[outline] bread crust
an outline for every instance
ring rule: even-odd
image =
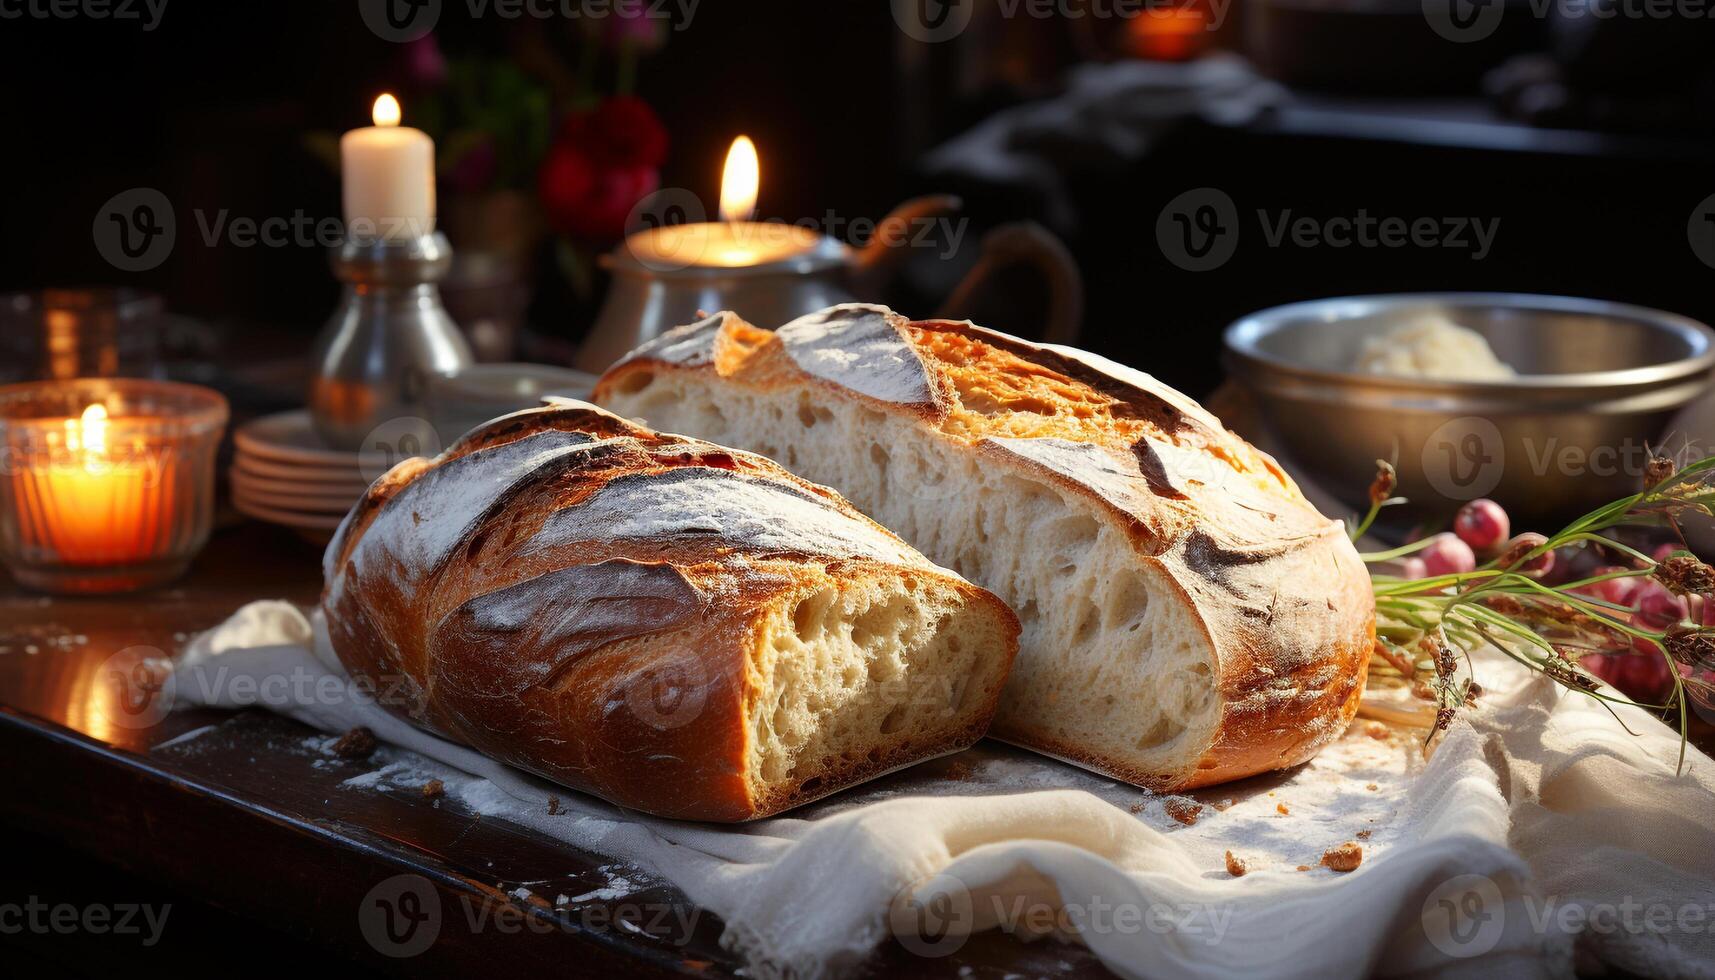
[[[583,403],[563,401],[498,419],[472,432],[435,460],[407,459],[376,482],[345,520],[325,554],[324,604],[333,648],[353,677],[374,687],[385,707],[424,728],[572,788],[651,815],[726,822],[764,817],[915,761],[962,749],[981,737],[995,708],[1017,638],[1017,620],[999,599],[927,561],[830,490],[796,478],[765,458],[652,431]],[[977,692],[978,709],[951,731],[904,733],[880,740],[868,755],[802,774],[790,785],[757,785],[746,768],[752,735],[748,714],[759,697],[754,665],[768,614],[830,585],[898,580],[903,574],[941,582],[1003,623],[1013,650],[998,650],[993,689]],[[679,498],[756,507],[764,518],[728,533],[700,526],[696,505],[679,525],[662,518],[651,535],[645,520]]]
[[[1162,790],[1203,786],[1302,763],[1339,735],[1356,712],[1374,642],[1374,606],[1368,576],[1341,523],[1319,514],[1274,460],[1237,437],[1194,401],[1138,371],[1071,348],[1039,345],[962,321],[908,321],[882,307],[850,303],[802,319],[769,334],[726,312],[669,333],[628,356],[602,376],[593,397],[606,404],[656,372],[693,372],[716,382],[770,390],[815,389],[818,399],[854,399],[873,409],[913,420],[931,433],[977,454],[986,466],[1022,471],[1096,503],[1125,529],[1140,561],[1162,570],[1207,641],[1212,680],[1221,702],[1220,722],[1207,746],[1170,771],[1154,771],[1010,722],[1004,706],[991,735],[1136,784]],[[847,334],[858,336],[870,369],[839,373],[839,357],[825,356]]]

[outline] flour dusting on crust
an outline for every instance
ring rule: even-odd
[[[844,558],[864,558],[892,564],[932,568],[906,544],[866,520],[842,512],[830,502],[793,485],[716,468],[686,467],[662,472],[615,477],[582,503],[561,509],[548,520],[532,541],[531,552],[578,541],[629,540],[668,541],[690,537],[716,539],[747,551],[776,551]]]
[[[1051,344],[1042,348],[1071,359],[1135,389],[1141,396],[1158,398],[1169,403],[1183,414],[1218,432],[1224,431],[1224,426],[1200,404],[1141,370],[1119,363],[1095,353],[1063,345]]]
[[[1148,513],[1152,504],[1146,480],[1134,462],[1125,464],[1099,445],[1056,438],[1019,438],[990,436],[983,441],[1019,458],[1043,467],[1083,486],[1123,513],[1134,517]]]
[[[799,318],[779,328],[777,333],[784,348],[796,365],[807,373],[877,400],[903,404],[935,404],[935,389],[929,372],[915,349],[900,335],[889,308],[866,304],[843,304]]]
[[[596,440],[581,432],[550,430],[440,464],[406,485],[386,504],[357,545],[352,558],[366,565],[374,548],[384,548],[411,575],[423,575],[437,567],[504,493],[530,480],[548,461],[583,450]]]
[[[657,360],[681,367],[697,367],[713,363],[716,339],[730,315],[724,311],[695,322],[676,327],[644,343],[620,359],[616,365],[642,359]]]

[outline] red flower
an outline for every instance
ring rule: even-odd
[[[569,114],[548,151],[539,175],[539,194],[552,228],[586,244],[607,245],[623,237],[625,220],[636,203],[659,187],[659,167],[666,157],[667,133],[652,110],[640,99],[626,95],[605,100],[597,109]]]
[[[402,44],[401,48],[406,76],[417,86],[424,88],[437,88],[448,79],[448,66],[435,37],[432,33]]]

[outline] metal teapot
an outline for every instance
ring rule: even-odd
[[[664,264],[643,258],[627,243],[602,256],[601,263],[612,275],[608,296],[576,360],[577,368],[598,374],[633,348],[675,326],[692,322],[703,312],[731,309],[756,325],[771,329],[802,315],[840,303],[882,299],[908,252],[909,230],[926,220],[957,211],[962,204],[955,196],[935,195],[913,198],[896,207],[879,225],[869,244],[857,249],[818,232],[782,226],[806,237],[804,245],[783,258],[742,265]],[[1075,341],[1082,312],[1082,282],[1062,242],[1035,223],[1022,222],[997,227],[984,236],[979,259],[934,314],[938,317],[958,316],[981,293],[984,282],[1001,270],[1020,264],[1032,265],[1046,279],[1051,304],[1043,339],[1063,343]]]

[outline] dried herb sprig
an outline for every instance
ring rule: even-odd
[[[1443,730],[1477,692],[1470,655],[1485,645],[1568,688],[1604,703],[1634,704],[1677,717],[1681,738],[1679,763],[1682,768],[1689,731],[1689,700],[1715,706],[1715,627],[1680,622],[1658,630],[1637,622],[1631,608],[1588,593],[1589,587],[1615,579],[1651,577],[1679,596],[1702,596],[1704,604],[1715,603],[1715,569],[1683,551],[1657,561],[1607,534],[1622,526],[1669,526],[1678,534],[1679,519],[1688,512],[1715,514],[1715,456],[1682,466],[1664,456],[1652,457],[1643,490],[1587,513],[1551,536],[1522,535],[1492,560],[1469,571],[1411,579],[1384,574],[1372,575],[1377,612],[1377,651],[1389,666],[1436,702],[1436,731]],[[1663,704],[1644,704],[1610,692],[1578,662],[1590,653],[1664,657],[1673,688]],[[1537,559],[1559,548],[1601,546],[1626,557],[1632,566],[1550,586],[1541,582]],[[1370,494],[1370,510],[1354,529],[1354,540],[1370,527],[1381,509],[1403,501],[1391,495],[1396,481],[1392,466],[1381,461]],[[1428,539],[1362,557],[1374,564],[1403,558],[1429,545]]]

